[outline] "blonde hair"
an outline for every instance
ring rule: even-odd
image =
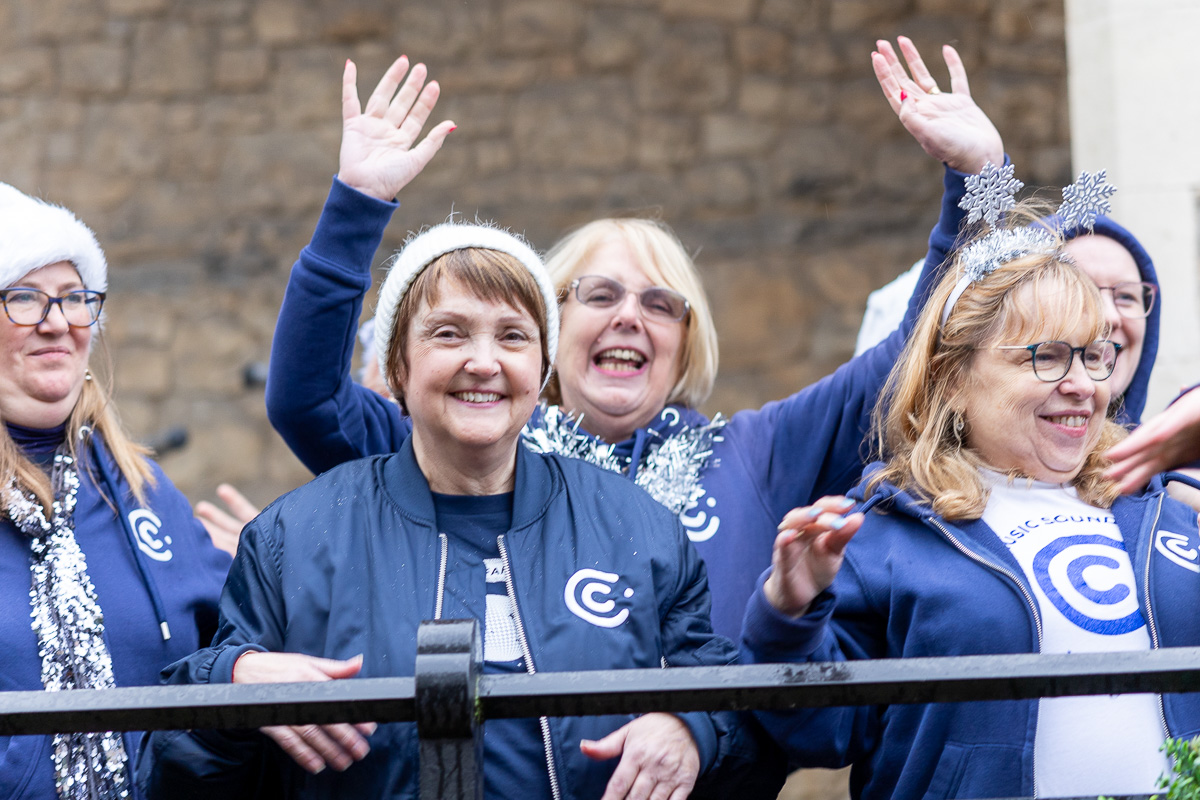
[[[395,398],[407,414],[404,398],[404,380],[407,376],[408,327],[424,301],[431,305],[438,303],[442,284],[447,281],[456,282],[480,299],[509,304],[530,314],[538,325],[543,378],[552,367],[549,356],[546,301],[535,277],[521,261],[508,253],[484,248],[470,247],[450,251],[433,260],[414,280],[398,304],[390,340],[386,345],[387,378],[396,391]]]
[[[680,292],[690,305],[690,313],[685,321],[686,332],[680,353],[676,380],[665,402],[696,408],[710,396],[717,372],[719,353],[716,329],[711,310],[696,267],[676,235],[664,222],[643,218],[607,218],[591,222],[571,232],[553,246],[546,257],[546,265],[560,297],[565,298],[569,285],[579,270],[602,244],[611,239],[618,239],[628,246],[637,264],[652,282]],[[545,393],[548,400],[557,404],[563,402],[557,374],[552,379]]]
[[[978,472],[986,464],[972,451],[962,446],[961,436],[953,430],[958,413],[953,405],[957,392],[972,379],[971,367],[977,351],[1001,340],[1023,342],[1048,326],[1051,338],[1063,339],[1087,325],[1096,339],[1107,334],[1098,289],[1059,249],[1050,254],[1031,254],[1015,258],[969,286],[956,301],[944,325],[940,324],[943,309],[958,280],[960,269],[948,269],[926,305],[905,350],[889,376],[881,402],[874,412],[874,434],[879,455],[886,465],[871,476],[866,487],[870,495],[884,480],[929,502],[934,512],[948,520],[980,518],[986,505],[989,492]],[[1118,494],[1116,483],[1103,477],[1103,469],[1111,463],[1102,454],[1126,435],[1126,431],[1106,418],[1099,439],[1072,483],[1083,501],[1108,509]]]
[[[90,460],[79,456],[80,431],[89,428],[103,437],[105,445],[138,502],[145,503],[147,486],[154,486],[155,477],[148,459],[150,450],[132,440],[121,424],[112,402],[111,385],[111,369],[106,369],[104,383],[94,377],[84,380],[80,395],[66,423],[66,436],[70,454],[77,464],[84,464],[90,471]],[[5,476],[5,488],[15,478],[18,487],[35,495],[47,517],[51,516],[54,497],[50,479],[47,473],[23,454],[12,440],[5,426],[0,425],[0,473]],[[101,345],[106,363],[110,366],[107,350]]]

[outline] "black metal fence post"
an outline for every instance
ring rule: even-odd
[[[415,672],[416,718],[419,742],[420,800],[483,800],[482,733],[479,723],[478,700],[478,682],[482,659],[477,620],[424,621],[418,629]]]

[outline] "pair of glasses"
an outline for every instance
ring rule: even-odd
[[[1097,381],[1103,381],[1111,376],[1122,345],[1108,340],[1098,340],[1082,347],[1072,347],[1069,343],[1061,341],[1048,341],[1027,345],[998,346],[994,349],[1007,350],[1027,350],[1032,354],[1031,362],[1035,376],[1040,380],[1046,382],[1055,382],[1064,378],[1070,370],[1075,353],[1079,353],[1081,362],[1089,377]]]
[[[681,293],[665,287],[653,286],[636,293],[641,308],[648,317],[661,321],[677,322],[683,320],[690,312],[690,304]],[[573,290],[579,302],[587,306],[600,309],[614,307],[623,301],[628,291],[624,285],[610,278],[599,276],[583,276],[572,281],[567,290]]]
[[[46,320],[52,305],[58,305],[68,325],[77,328],[90,327],[98,321],[106,293],[89,290],[74,290],[57,297],[53,297],[42,291],[33,288],[15,287],[0,291],[0,301],[8,318],[13,324],[21,326],[35,326]]]
[[[1142,282],[1126,282],[1110,286],[1100,286],[1096,287],[1102,292],[1109,292],[1117,311],[1121,316],[1134,319],[1147,317],[1152,311],[1159,288],[1154,283]]]

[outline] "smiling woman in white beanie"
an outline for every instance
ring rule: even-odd
[[[57,690],[155,684],[161,668],[210,639],[216,624],[215,604],[229,559],[212,547],[186,500],[120,427],[108,389],[88,369],[106,295],[108,267],[93,233],[67,210],[28,196],[8,184],[0,184],[0,447],[0,649],[0,685],[7,689]],[[0,796],[34,800],[85,800],[134,797],[129,766],[137,734],[89,733],[9,737],[0,756]]]

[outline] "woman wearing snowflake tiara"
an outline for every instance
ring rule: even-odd
[[[208,641],[216,630],[216,603],[230,558],[213,547],[186,500],[120,427],[108,387],[89,370],[90,355],[101,329],[107,279],[106,260],[91,231],[67,210],[27,196],[8,184],[0,184],[0,420],[0,503],[0,689],[53,691],[157,684],[159,670]],[[133,797],[131,765],[138,737],[133,733],[64,733],[51,736],[0,736],[0,797],[18,800],[113,800]]]
[[[939,94],[915,47],[903,37],[900,43],[914,76],[910,80],[888,42],[880,41],[871,61],[885,94],[899,118],[928,153],[947,164],[942,218],[933,232],[923,280],[903,327],[881,346],[789,398],[725,419],[708,420],[696,410],[711,390],[717,367],[716,333],[696,268],[674,235],[659,223],[637,220],[606,220],[586,225],[553,248],[547,261],[562,303],[561,345],[549,407],[532,417],[525,440],[537,450],[574,455],[623,473],[679,516],[709,568],[715,630],[735,637],[756,576],[769,561],[776,522],[786,510],[824,494],[846,491],[862,472],[860,448],[878,392],[958,231],[964,178],[989,162],[1003,162],[1002,140],[971,99],[965,71],[953,48],[944,48],[954,90]],[[418,64],[400,86],[407,63],[402,58],[377,87],[363,114],[346,112],[340,171],[311,244],[303,250],[289,280],[274,339],[266,403],[273,424],[305,464],[318,473],[352,458],[398,450],[412,428],[397,406],[353,383],[348,375],[355,327],[370,282],[372,259],[401,189],[433,156],[452,124],[444,122],[413,147],[439,93],[435,82],[421,89],[426,70]],[[355,92],[352,67],[344,78],[347,98]]]
[[[1200,590],[1200,567],[1194,558],[1200,538],[1195,511],[1167,497],[1160,479],[1143,496],[1123,497],[1105,473],[1105,451],[1126,434],[1107,414],[1114,372],[1125,353],[1110,339],[1098,288],[1076,267],[1059,238],[1044,228],[1023,226],[991,233],[961,251],[935,291],[891,377],[875,421],[882,462],[869,467],[853,496],[864,504],[852,515],[853,500],[831,497],[785,516],[769,569],[747,608],[742,651],[747,660],[760,663],[1017,653],[1111,652],[1200,645],[1200,622],[1190,601]],[[852,766],[851,787],[854,798],[1047,797],[1150,793],[1168,765],[1159,748],[1166,735],[1189,738],[1200,732],[1200,695],[1139,695],[856,707],[758,715],[801,766]]]

